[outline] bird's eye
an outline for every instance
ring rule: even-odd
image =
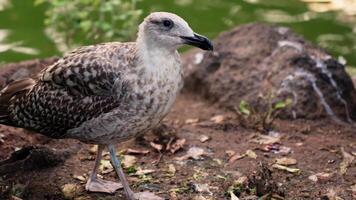
[[[171,28],[172,28],[174,24],[173,21],[169,20],[163,20],[163,26],[170,29]]]

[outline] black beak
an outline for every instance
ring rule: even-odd
[[[184,43],[190,45],[195,46],[204,50],[208,50],[212,51],[213,50],[213,46],[210,40],[207,38],[198,34],[194,33],[194,37],[189,37],[181,36],[181,39],[182,37]]]

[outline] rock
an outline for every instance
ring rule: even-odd
[[[203,52],[195,49],[186,53],[183,57],[183,64],[185,68],[185,89],[200,93],[208,99],[224,107],[234,109],[243,99],[259,110],[266,109],[266,100],[261,100],[260,96],[266,97],[272,93],[275,97],[272,101],[276,103],[288,99],[292,100],[292,105],[279,114],[280,118],[306,118],[311,119],[329,116],[339,121],[349,121],[356,118],[356,92],[353,84],[343,65],[320,48],[316,47],[288,29],[276,27],[263,24],[248,24],[223,33],[214,41],[215,52]]]
[[[0,66],[0,88],[2,88],[7,84],[15,80],[23,79],[24,78],[29,77],[41,71],[42,69],[58,60],[58,58],[56,57],[49,57],[51,58],[41,59],[43,60],[37,59],[31,60],[19,62],[20,63],[5,64]]]

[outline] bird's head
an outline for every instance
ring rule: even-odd
[[[180,17],[174,14],[165,12],[155,12],[148,15],[140,25],[139,29],[138,38],[151,45],[153,45],[169,49],[176,49],[184,44],[195,46],[204,50],[213,50],[213,46],[210,40],[205,37],[195,33],[189,26],[187,22]]]

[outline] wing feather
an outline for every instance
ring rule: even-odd
[[[121,98],[127,90],[122,76],[123,72],[135,64],[133,62],[136,50],[134,43],[108,43],[106,44],[90,46],[80,48],[68,54],[54,64],[47,68],[38,75],[38,79],[30,79],[10,84],[0,95],[0,103],[6,102],[0,108],[0,123],[6,124],[3,119],[6,118],[11,120],[11,125],[29,129],[51,137],[60,138],[65,136],[67,130],[77,127],[82,123],[98,116],[101,114],[109,112],[120,105]]]
[[[78,52],[73,52],[61,59],[46,70],[43,73],[40,80],[44,82],[48,82],[57,86],[67,88],[75,94],[80,93],[86,95],[90,95],[111,96],[113,93],[113,88],[115,84],[121,77],[121,64],[119,59],[113,60],[115,59],[102,52],[98,52],[97,47],[93,46],[91,50],[84,51],[83,49],[79,49]]]

